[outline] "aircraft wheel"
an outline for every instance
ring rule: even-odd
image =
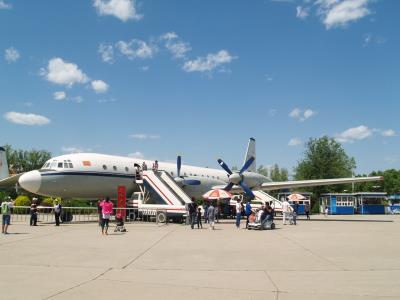
[[[157,215],[157,222],[160,223],[166,223],[167,217],[166,218],[166,213],[164,212],[159,212]]]

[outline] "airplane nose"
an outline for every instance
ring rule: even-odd
[[[31,171],[24,174],[19,178],[19,185],[24,189],[32,193],[36,193],[39,191],[41,184],[41,175],[39,171],[35,170],[36,171]]]

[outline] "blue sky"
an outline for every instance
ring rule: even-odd
[[[357,0],[194,1],[130,0],[44,1],[0,0],[0,144],[10,144],[16,148],[49,150],[55,155],[76,151],[86,151],[143,157],[151,159],[174,160],[177,154],[183,154],[185,163],[218,168],[216,158],[221,157],[230,165],[241,165],[248,139],[252,135],[257,139],[258,164],[270,165],[275,163],[292,170],[304,151],[304,143],[311,137],[332,136],[342,143],[348,154],[356,158],[358,172],[400,167],[398,112],[400,107],[400,68],[399,1]]]

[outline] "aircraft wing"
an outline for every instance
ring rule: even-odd
[[[329,185],[355,183],[375,181],[382,181],[384,177],[378,176],[373,177],[358,177],[346,178],[328,179],[306,180],[293,181],[271,182],[267,182],[263,183],[260,187],[255,187],[254,190],[262,190],[267,191],[283,189],[287,189],[301,187],[307,187]],[[240,186],[234,185],[230,191],[232,193],[241,193],[242,189]],[[212,189],[224,189],[225,185],[219,185],[217,186],[213,186]]]
[[[6,188],[10,187],[15,186],[16,182],[17,184],[18,182],[19,177],[24,173],[19,173],[21,174],[17,174],[4,179],[0,180],[0,189],[2,188]]]
[[[268,191],[273,190],[293,188],[302,187],[309,187],[316,186],[331,185],[342,184],[355,183],[375,181],[382,181],[384,177],[378,176],[374,177],[356,177],[348,178],[328,179],[306,180],[295,181],[277,182],[267,182],[262,184],[260,188],[262,190]]]

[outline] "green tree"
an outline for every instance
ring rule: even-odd
[[[324,137],[315,139],[311,138],[307,143],[303,159],[300,160],[295,170],[295,179],[298,180],[325,179],[347,177],[351,177],[356,166],[355,159],[347,155],[341,144],[332,138],[325,136]],[[314,203],[318,200],[321,193],[334,192],[341,192],[345,189],[351,188],[347,185],[335,185],[331,186],[319,186],[306,189],[312,192]]]
[[[41,168],[45,162],[51,158],[51,153],[45,150],[37,150],[33,149],[31,150],[13,149],[9,144],[4,147],[6,150],[7,157],[10,173],[16,173],[16,174],[33,170]]]
[[[257,173],[258,173],[266,177],[270,176],[269,175],[269,172],[267,167],[265,167],[262,165],[260,165],[257,169]]]
[[[288,170],[285,168],[281,168],[277,165],[279,164],[274,164],[270,172],[270,177],[272,181],[287,181],[288,179]]]

